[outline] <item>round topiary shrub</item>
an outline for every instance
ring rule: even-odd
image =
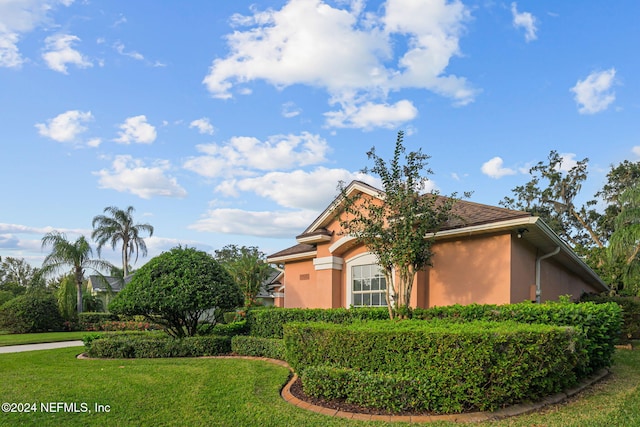
[[[47,294],[26,294],[10,300],[0,307],[0,330],[4,330],[14,333],[26,333],[52,331],[61,331],[64,322],[58,309],[57,302],[53,295]]]
[[[224,267],[210,255],[205,252],[190,248],[177,247],[154,258],[135,272],[131,281],[109,305],[109,312],[122,315],[142,315],[149,321],[163,326],[169,335],[176,337],[194,336],[197,332],[198,323],[206,321],[215,323],[214,313],[231,310],[242,305],[244,301],[243,293]]]

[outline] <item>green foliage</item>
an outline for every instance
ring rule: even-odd
[[[20,291],[16,295],[24,293],[28,288],[39,287],[40,283],[39,271],[22,258],[7,257],[3,259],[0,258],[0,284],[14,284],[19,287]]]
[[[624,262],[624,267],[622,271],[621,280],[623,284],[623,292],[627,295],[640,296],[640,185],[633,185],[623,191],[619,198],[621,209],[614,222],[615,228],[610,240],[610,255],[613,259],[622,258]]]
[[[112,313],[98,312],[85,312],[78,314],[78,321],[79,327],[83,330],[100,330],[103,323],[105,322],[118,320],[118,316]]]
[[[473,409],[491,410],[504,405],[536,398],[559,391],[575,383],[576,379],[573,368],[577,362],[577,336],[573,328],[547,325],[530,325],[513,322],[491,322],[403,321],[399,322],[379,321],[363,321],[345,325],[322,323],[290,323],[285,325],[285,341],[286,360],[301,376],[305,390],[315,395],[325,388],[332,398],[345,398],[351,402],[396,412],[408,411],[460,412]],[[313,379],[308,381],[310,371]]]
[[[563,326],[575,326],[579,332],[579,341],[582,354],[580,358],[581,362],[576,368],[576,374],[581,378],[602,368],[610,366],[622,323],[622,315],[620,307],[613,303],[604,304],[586,303],[575,304],[571,303],[562,303],[534,304],[525,301],[525,303],[506,305],[483,305],[473,304],[465,306],[457,305],[427,309],[415,309],[413,313],[414,317],[427,320],[434,319],[447,319],[461,321],[479,320],[512,321],[534,324],[536,323]]]
[[[272,307],[257,310],[253,309],[247,312],[247,321],[249,329],[249,334],[253,336],[267,338],[283,338],[283,325],[288,322],[299,321],[321,321],[335,323],[349,323],[355,320],[382,320],[388,317],[388,313],[387,308],[370,308],[366,307],[347,309],[343,308],[329,309],[310,309],[288,308],[278,308]]]
[[[252,246],[248,247],[244,246],[239,247],[236,245],[228,245],[219,250],[215,250],[215,257],[226,269],[244,293],[245,300],[245,304],[248,308],[257,304],[257,296],[260,291],[262,284],[269,276],[272,269],[266,262],[266,255],[256,247]]]
[[[623,324],[620,331],[619,339],[621,343],[628,343],[634,340],[640,340],[640,298],[636,297],[609,296],[599,295],[590,295],[586,294],[581,297],[581,302],[607,303],[611,302],[616,303],[622,308]]]
[[[87,353],[90,357],[103,358],[155,358],[178,357],[195,357],[228,354],[231,350],[231,337],[207,336],[186,337],[180,339],[172,338],[166,335],[145,334],[120,334],[89,338],[85,343]]]
[[[389,316],[393,318],[395,309],[401,306],[408,307],[414,280],[415,273],[431,265],[433,238],[426,238],[427,234],[437,232],[451,217],[451,210],[456,200],[455,196],[446,198],[437,196],[435,192],[424,194],[428,180],[426,176],[433,173],[427,167],[429,156],[424,154],[420,150],[406,154],[403,139],[404,134],[400,130],[397,137],[393,158],[388,163],[377,155],[373,147],[367,154],[368,158],[374,162],[374,167],[362,171],[381,177],[382,191],[375,198],[357,191],[347,194],[347,188],[341,182],[340,187],[343,205],[336,215],[345,234],[355,237],[357,242],[367,247],[376,257],[386,279],[386,300],[391,301],[390,295],[395,295],[393,308],[390,303],[388,309]]]
[[[238,335],[233,337],[231,341],[231,348],[233,353],[240,355],[247,356],[264,357],[282,360],[285,358],[285,350],[284,341],[280,339],[265,338],[242,335]]]
[[[0,306],[1,306],[8,301],[14,298],[15,298],[15,296],[13,292],[5,290],[0,290]]]
[[[52,295],[44,293],[29,293],[10,300],[0,307],[0,330],[5,330],[15,333],[23,333],[53,331],[57,331],[62,330],[63,319],[60,314],[55,300]]]
[[[226,324],[224,323],[219,323],[214,325],[208,324],[203,324],[199,325],[198,331],[199,335],[208,335],[227,336],[232,337],[238,335],[244,335],[248,333],[248,325],[245,319]]]
[[[194,336],[197,332],[198,323],[202,321],[215,322],[214,311],[227,310],[240,306],[243,302],[243,294],[226,270],[212,257],[206,253],[192,248],[177,247],[152,259],[136,272],[128,286],[121,291],[109,306],[109,311],[117,314],[130,315],[142,315],[149,321],[163,326],[167,333],[175,337]]]
[[[153,235],[154,229],[150,224],[135,224],[133,218],[134,207],[130,206],[124,210],[111,206],[105,208],[103,212],[108,215],[99,215],[93,218],[92,225],[94,229],[92,233],[92,239],[98,243],[97,249],[99,256],[103,245],[109,243],[114,250],[120,241],[123,266],[122,277],[127,277],[129,274],[129,265],[130,257],[135,253],[135,260],[136,262],[140,251],[145,257],[147,254],[146,244],[141,236],[142,233],[148,233],[150,238]]]
[[[80,236],[73,242],[68,241],[64,233],[55,231],[46,234],[42,239],[42,247],[51,246],[51,253],[44,259],[41,272],[44,276],[58,272],[64,268],[70,268],[75,282],[77,296],[76,301],[76,305],[78,313],[82,312],[83,308],[83,291],[84,273],[87,268],[97,272],[100,270],[109,270],[111,266],[107,261],[92,259],[93,252],[88,242],[84,236]]]

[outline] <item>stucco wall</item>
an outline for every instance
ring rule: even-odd
[[[598,292],[591,286],[586,283],[579,277],[571,273],[560,267],[552,257],[542,261],[541,266],[541,301],[556,300],[563,295],[571,295],[572,299],[576,299],[580,297],[583,292]]]
[[[287,263],[285,266],[285,277],[284,275],[285,290],[284,307],[310,307],[327,308],[332,305],[323,300],[316,277],[316,272],[311,259],[307,260]]]
[[[484,304],[505,304],[510,302],[510,259],[511,255],[510,246],[510,234],[466,238],[460,240],[437,242],[434,248],[433,268],[428,269],[428,307],[475,303]]]
[[[510,303],[517,303],[525,301],[535,301],[535,271],[536,249],[525,241],[514,237],[512,240],[511,285],[511,298]]]

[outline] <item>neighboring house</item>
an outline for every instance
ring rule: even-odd
[[[111,276],[91,275],[88,279],[88,290],[92,296],[97,296],[102,301],[104,309],[106,310],[109,304],[117,294],[121,291],[123,287],[131,281],[132,275],[129,275],[124,281],[120,278]]]
[[[540,289],[538,301],[556,300],[560,295],[570,295],[576,299],[584,292],[601,292],[609,289],[591,268],[538,217],[533,217],[528,213],[461,200],[455,204],[453,213],[460,219],[453,220],[435,234],[433,266],[417,273],[411,298],[412,307],[430,307],[457,304],[501,304],[536,301],[536,289]],[[385,305],[385,279],[376,263],[376,257],[352,237],[343,234],[336,216],[341,200],[339,196],[302,234],[296,237],[297,245],[271,255],[266,259],[270,263],[284,265],[284,274],[280,291],[284,295],[274,298],[275,305],[287,307],[320,308]],[[380,191],[362,182],[354,181],[345,189],[348,195],[356,191],[372,197],[379,197]]]
[[[284,272],[276,269],[273,270],[267,279],[261,285],[260,291],[257,295],[257,300],[265,306],[271,306],[281,304],[284,296],[283,291],[283,285],[282,281],[284,276]]]

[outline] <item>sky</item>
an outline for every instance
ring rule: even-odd
[[[430,154],[430,187],[445,195],[473,192],[469,200],[496,206],[514,187],[528,182],[528,169],[556,150],[564,157],[566,169],[578,160],[589,158],[589,177],[581,192],[588,199],[604,184],[609,168],[625,160],[640,161],[640,3],[635,0],[562,2],[555,1],[335,0],[194,0],[187,2],[148,0],[0,0],[0,257],[22,258],[38,268],[49,250],[40,246],[43,234],[56,230],[72,241],[82,234],[90,239],[92,218],[109,206],[135,208],[134,222],[152,224],[156,232],[146,240],[149,256],[139,258],[136,267],[179,244],[211,252],[229,244],[256,246],[268,254],[287,248],[338,194],[337,182],[359,179],[375,185],[376,179],[359,172],[369,164],[366,153],[372,146],[383,159],[391,156],[398,130],[404,130],[406,150]],[[101,256],[119,266],[119,252],[105,246]]]

